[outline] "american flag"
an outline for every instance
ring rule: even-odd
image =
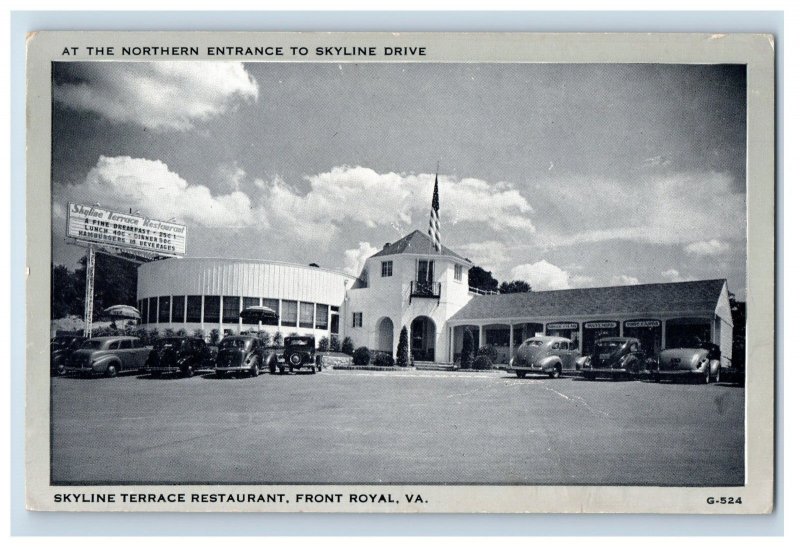
[[[435,181],[430,216],[428,234],[432,241],[437,252],[441,252],[441,239],[440,232],[439,209],[438,177],[437,173]]]

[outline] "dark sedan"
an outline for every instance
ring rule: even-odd
[[[170,337],[156,341],[147,362],[146,369],[154,378],[165,374],[172,374],[179,373],[186,377],[191,377],[199,370],[209,370],[214,368],[216,353],[202,338]]]
[[[59,335],[51,339],[50,344],[50,358],[51,374],[62,375],[66,375],[66,364],[69,356],[81,346],[85,339],[83,336],[73,335]]]
[[[256,336],[239,335],[225,337],[220,343],[214,369],[218,377],[223,377],[230,374],[258,376],[262,369],[269,368],[274,368],[277,358],[274,351],[267,348],[264,342]]]
[[[592,355],[582,370],[583,377],[591,380],[600,377],[609,377],[613,379],[638,377],[645,369],[645,357],[642,350],[640,341],[636,338],[616,337],[609,337],[596,340]]]

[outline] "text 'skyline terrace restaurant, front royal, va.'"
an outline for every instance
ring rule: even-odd
[[[583,354],[590,353],[596,340],[608,336],[638,337],[649,354],[696,339],[719,344],[723,360],[730,364],[732,345],[732,321],[727,284],[724,279],[501,294],[481,294],[468,286],[468,270],[474,264],[441,244],[437,176],[428,234],[416,230],[368,258],[358,278],[326,268],[269,261],[225,258],[174,258],[144,263],[138,270],[138,302],[144,324],[158,329],[217,330],[222,334],[261,330],[273,333],[350,337],[355,345],[395,354],[402,326],[407,326],[413,361],[458,362],[466,329],[472,332],[476,347],[490,345],[498,351],[497,363],[507,363],[515,347],[535,335],[557,335],[573,340]],[[238,316],[241,309],[260,304],[275,309],[278,317],[265,323],[247,323]]]

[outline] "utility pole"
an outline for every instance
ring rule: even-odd
[[[92,333],[93,300],[94,294],[95,260],[95,250],[93,245],[88,245],[86,255],[86,290],[85,294],[84,329],[84,336],[91,339]]]

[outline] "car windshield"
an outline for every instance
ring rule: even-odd
[[[306,347],[311,345],[310,341],[306,339],[295,339],[289,341],[289,345],[293,347]]]
[[[185,339],[181,338],[168,338],[159,340],[154,343],[154,348],[158,350],[169,349],[177,349],[182,347],[185,343]]]
[[[103,340],[87,340],[81,345],[81,349],[102,349],[104,342]]]
[[[251,344],[251,340],[247,339],[239,338],[227,338],[222,340],[219,346],[220,349],[229,349],[233,348],[238,349],[248,349]]]
[[[538,347],[543,345],[543,341],[541,340],[537,340],[531,339],[533,340],[526,340],[525,343],[526,346],[534,347]]]
[[[611,353],[619,349],[624,345],[623,341],[614,340],[612,341],[600,341],[595,344],[595,351],[599,353]]]

